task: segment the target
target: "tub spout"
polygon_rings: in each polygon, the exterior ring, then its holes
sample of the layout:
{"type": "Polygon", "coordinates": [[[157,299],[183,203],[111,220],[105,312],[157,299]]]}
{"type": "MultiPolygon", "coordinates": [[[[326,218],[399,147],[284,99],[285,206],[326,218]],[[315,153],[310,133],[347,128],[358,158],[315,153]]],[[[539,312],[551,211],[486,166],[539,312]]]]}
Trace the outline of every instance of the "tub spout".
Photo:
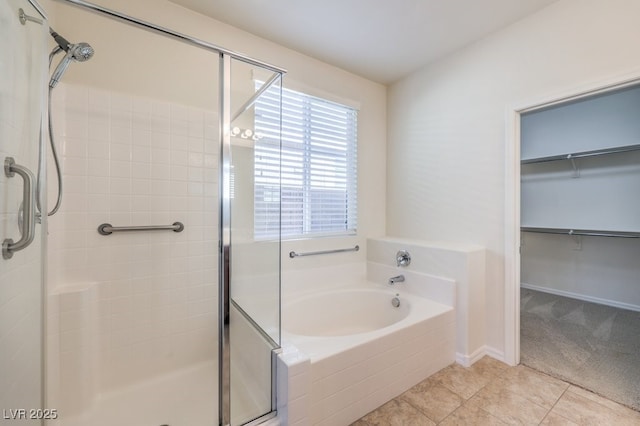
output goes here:
{"type": "Polygon", "coordinates": [[[393,285],[399,282],[404,282],[405,280],[405,279],[404,275],[400,275],[393,277],[389,278],[388,283],[389,285],[393,285]]]}

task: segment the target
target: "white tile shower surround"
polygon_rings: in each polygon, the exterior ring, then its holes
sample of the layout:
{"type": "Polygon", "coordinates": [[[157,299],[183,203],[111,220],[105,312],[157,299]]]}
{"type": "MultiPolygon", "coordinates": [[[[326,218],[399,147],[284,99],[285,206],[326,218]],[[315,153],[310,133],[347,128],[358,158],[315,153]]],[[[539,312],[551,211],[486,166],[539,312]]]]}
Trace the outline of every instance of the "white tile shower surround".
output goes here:
{"type": "MultiPolygon", "coordinates": [[[[215,113],[156,100],[63,84],[54,91],[54,123],[63,169],[65,191],[61,211],[49,219],[49,396],[49,405],[59,407],[63,417],[81,414],[94,397],[176,370],[216,358],[217,336],[217,121],[215,113]],[[132,233],[101,236],[96,229],[99,224],[107,222],[115,226],[169,224],[182,221],[186,228],[181,234],[168,231],[132,233]]],[[[49,200],[55,200],[55,178],[49,169],[49,200]]]]}

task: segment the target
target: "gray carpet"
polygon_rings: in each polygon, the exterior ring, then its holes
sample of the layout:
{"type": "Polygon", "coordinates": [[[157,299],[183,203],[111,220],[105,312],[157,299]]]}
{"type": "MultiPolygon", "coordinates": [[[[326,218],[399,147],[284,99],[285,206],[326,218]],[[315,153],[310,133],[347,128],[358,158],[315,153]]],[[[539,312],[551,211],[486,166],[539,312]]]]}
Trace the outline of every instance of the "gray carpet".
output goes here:
{"type": "Polygon", "coordinates": [[[640,313],[525,289],[521,289],[521,363],[589,390],[634,409],[640,411],[640,313]]]}

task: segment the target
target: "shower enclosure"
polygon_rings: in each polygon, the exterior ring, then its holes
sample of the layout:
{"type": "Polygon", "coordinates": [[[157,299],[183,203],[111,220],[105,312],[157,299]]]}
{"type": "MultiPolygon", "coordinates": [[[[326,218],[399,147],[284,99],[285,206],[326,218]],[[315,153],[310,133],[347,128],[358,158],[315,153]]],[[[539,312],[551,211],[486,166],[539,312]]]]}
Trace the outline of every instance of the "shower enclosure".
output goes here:
{"type": "Polygon", "coordinates": [[[44,224],[36,222],[36,177],[39,164],[41,117],[44,98],[44,82],[46,66],[45,40],[47,27],[45,14],[36,4],[25,0],[7,0],[0,2],[0,36],[1,40],[0,67],[0,157],[3,169],[0,175],[0,238],[3,254],[0,264],[0,392],[0,424],[13,424],[19,422],[30,425],[39,425],[42,412],[30,412],[43,407],[43,262],[44,224]]]}
{"type": "MultiPolygon", "coordinates": [[[[53,131],[59,151],[65,190],[59,212],[47,220],[45,212],[35,227],[34,243],[0,263],[0,337],[1,409],[55,408],[54,426],[159,424],[226,425],[257,424],[276,415],[275,359],[280,343],[280,235],[267,240],[254,238],[254,179],[269,179],[269,194],[259,194],[273,206],[279,203],[280,126],[256,128],[264,113],[255,109],[255,101],[262,97],[280,107],[282,69],[151,23],[83,1],[59,0],[55,28],[62,34],[71,27],[95,48],[95,56],[82,67],[70,67],[52,93],[53,131]],[[178,57],[169,81],[134,72],[178,57]],[[269,177],[254,175],[254,163],[267,155],[274,169],[269,177]],[[139,57],[149,44],[162,44],[164,58],[139,57]],[[127,43],[115,46],[110,36],[128,37],[127,43]],[[207,69],[197,81],[193,69],[207,69]],[[168,227],[178,221],[184,228],[168,227]],[[81,78],[99,72],[101,77],[81,78]],[[105,227],[116,232],[99,233],[105,227]],[[165,229],[149,231],[150,225],[165,229]]],[[[46,89],[47,52],[51,43],[47,21],[34,0],[2,0],[0,20],[5,46],[0,64],[4,77],[0,107],[0,153],[43,177],[47,155],[39,155],[47,139],[41,128],[46,89]],[[35,19],[21,23],[18,10],[35,19]]],[[[2,177],[2,238],[20,239],[18,224],[33,209],[21,199],[25,193],[19,173],[2,177]]],[[[40,204],[52,208],[56,195],[54,171],[49,169],[49,189],[44,183],[40,204]]],[[[271,212],[271,219],[279,223],[279,208],[271,212]]],[[[268,123],[280,122],[279,117],[269,116],[268,123]]]]}

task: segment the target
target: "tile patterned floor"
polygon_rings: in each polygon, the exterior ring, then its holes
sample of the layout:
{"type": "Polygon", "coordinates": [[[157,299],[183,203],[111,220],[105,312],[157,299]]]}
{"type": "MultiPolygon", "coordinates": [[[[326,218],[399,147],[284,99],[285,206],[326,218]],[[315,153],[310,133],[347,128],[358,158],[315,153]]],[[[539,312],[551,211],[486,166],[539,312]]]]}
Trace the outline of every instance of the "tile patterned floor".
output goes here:
{"type": "Polygon", "coordinates": [[[454,363],[352,424],[352,426],[475,425],[503,425],[508,424],[561,426],[580,425],[640,425],[640,413],[570,384],[524,366],[510,367],[489,357],[485,357],[468,369],[454,363]]]}

